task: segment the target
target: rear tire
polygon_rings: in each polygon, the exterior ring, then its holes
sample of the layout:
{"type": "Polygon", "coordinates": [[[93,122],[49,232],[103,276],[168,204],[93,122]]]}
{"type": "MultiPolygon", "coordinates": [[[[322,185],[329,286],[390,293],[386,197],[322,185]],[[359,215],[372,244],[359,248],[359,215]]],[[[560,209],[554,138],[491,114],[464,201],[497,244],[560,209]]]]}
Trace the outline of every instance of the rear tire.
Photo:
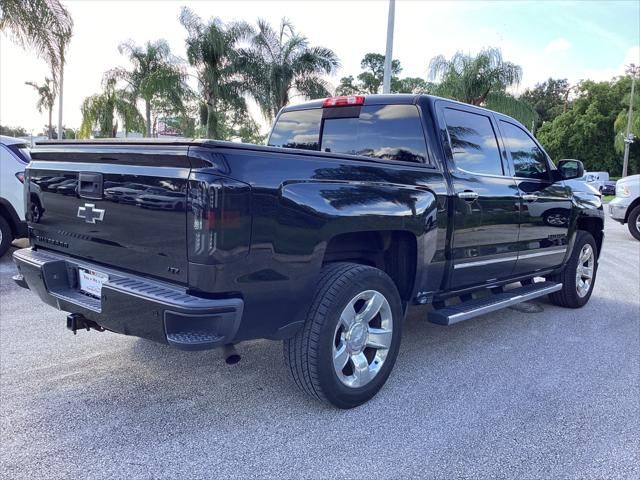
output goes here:
{"type": "Polygon", "coordinates": [[[598,263],[597,262],[597,249],[595,241],[592,235],[588,232],[578,229],[572,253],[563,271],[559,274],[547,278],[548,280],[562,283],[563,287],[560,291],[549,294],[549,298],[552,303],[563,307],[572,308],[579,308],[585,305],[591,297],[595,283],[598,263]]]}
{"type": "Polygon", "coordinates": [[[370,400],[386,382],[394,365],[399,349],[403,316],[400,296],[394,283],[386,273],[373,267],[349,263],[335,263],[322,268],[316,292],[303,327],[294,337],[284,341],[284,357],[291,376],[298,387],[313,398],[343,409],[356,407],[370,400]]]}
{"type": "Polygon", "coordinates": [[[13,234],[10,226],[6,219],[2,216],[0,216],[0,258],[6,253],[10,246],[13,239],[13,234]]]}
{"type": "Polygon", "coordinates": [[[631,234],[635,239],[640,241],[640,205],[634,208],[630,213],[628,217],[628,228],[631,234]]]}

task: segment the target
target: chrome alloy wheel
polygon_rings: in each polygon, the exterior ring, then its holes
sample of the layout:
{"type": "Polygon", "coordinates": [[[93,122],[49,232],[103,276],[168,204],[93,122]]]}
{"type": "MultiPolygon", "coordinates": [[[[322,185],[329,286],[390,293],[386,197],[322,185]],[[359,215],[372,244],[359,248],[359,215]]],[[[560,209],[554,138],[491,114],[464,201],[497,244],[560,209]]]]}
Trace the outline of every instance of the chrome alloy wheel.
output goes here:
{"type": "Polygon", "coordinates": [[[636,229],[639,233],[640,231],[640,216],[639,214],[636,218],[635,223],[636,229]]]}
{"type": "Polygon", "coordinates": [[[334,369],[339,379],[345,386],[353,388],[361,387],[369,383],[379,372],[385,361],[391,345],[393,333],[393,324],[391,308],[385,296],[376,290],[366,290],[355,296],[347,305],[342,312],[334,334],[333,357],[334,369]]]}
{"type": "Polygon", "coordinates": [[[592,245],[586,244],[581,249],[577,267],[576,270],[576,285],[577,293],[581,298],[586,296],[590,290],[593,279],[595,261],[595,257],[592,245]]]}

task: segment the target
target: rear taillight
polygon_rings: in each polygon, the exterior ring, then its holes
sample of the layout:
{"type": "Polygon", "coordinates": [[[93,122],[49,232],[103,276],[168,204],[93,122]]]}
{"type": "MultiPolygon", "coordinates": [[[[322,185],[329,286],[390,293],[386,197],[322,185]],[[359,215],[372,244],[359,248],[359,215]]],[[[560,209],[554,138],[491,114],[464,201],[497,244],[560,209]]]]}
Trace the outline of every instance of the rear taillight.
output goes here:
{"type": "Polygon", "coordinates": [[[211,255],[216,251],[217,247],[216,215],[218,208],[218,199],[221,186],[219,182],[205,183],[198,182],[197,187],[192,187],[190,192],[191,202],[191,209],[193,217],[192,227],[193,231],[193,254],[201,257],[211,255]]]}
{"type": "Polygon", "coordinates": [[[325,108],[329,107],[350,106],[358,106],[364,104],[365,97],[361,95],[357,95],[353,96],[345,96],[331,97],[324,100],[322,107],[325,108]]]}
{"type": "Polygon", "coordinates": [[[23,184],[24,184],[25,178],[25,172],[23,171],[19,172],[18,171],[15,175],[18,180],[23,184]]]}
{"type": "Polygon", "coordinates": [[[189,238],[189,259],[193,262],[207,264],[218,263],[236,256],[246,255],[249,247],[251,223],[250,198],[250,186],[230,179],[214,179],[208,176],[203,175],[189,181],[189,206],[188,210],[189,238]]]}

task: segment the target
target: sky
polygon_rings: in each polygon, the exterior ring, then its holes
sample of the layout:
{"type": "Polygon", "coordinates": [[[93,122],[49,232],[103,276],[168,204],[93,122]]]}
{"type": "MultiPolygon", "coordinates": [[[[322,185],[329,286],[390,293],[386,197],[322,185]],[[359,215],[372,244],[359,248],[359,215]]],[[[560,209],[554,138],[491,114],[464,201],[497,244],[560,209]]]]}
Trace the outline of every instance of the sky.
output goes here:
{"type": "MultiPolygon", "coordinates": [[[[523,78],[515,94],[550,77],[567,79],[573,84],[582,79],[607,80],[624,73],[624,65],[631,63],[640,64],[640,2],[636,0],[622,1],[425,1],[397,0],[396,5],[393,57],[400,60],[403,70],[401,76],[417,76],[426,78],[429,59],[440,54],[450,56],[457,51],[474,54],[485,46],[500,47],[505,59],[523,66],[523,78]]],[[[115,67],[128,67],[128,62],[118,51],[119,44],[130,39],[139,44],[163,38],[167,40],[174,55],[185,58],[185,31],[177,19],[181,8],[186,5],[205,20],[216,15],[224,21],[243,20],[254,23],[258,17],[277,25],[284,16],[314,44],[333,49],[341,60],[341,69],[328,81],[335,86],[343,75],[358,75],[361,58],[368,52],[385,53],[388,1],[243,1],[118,1],[64,0],[74,20],[74,33],[68,52],[65,73],[63,122],[67,127],[78,128],[81,122],[80,106],[84,98],[100,91],[103,72],[115,67]]],[[[37,93],[26,81],[42,82],[49,73],[46,63],[18,46],[6,34],[0,33],[0,124],[24,127],[35,134],[40,132],[47,121],[47,112],[38,113],[36,109],[37,93]]],[[[53,116],[57,120],[57,106],[53,116]]]]}

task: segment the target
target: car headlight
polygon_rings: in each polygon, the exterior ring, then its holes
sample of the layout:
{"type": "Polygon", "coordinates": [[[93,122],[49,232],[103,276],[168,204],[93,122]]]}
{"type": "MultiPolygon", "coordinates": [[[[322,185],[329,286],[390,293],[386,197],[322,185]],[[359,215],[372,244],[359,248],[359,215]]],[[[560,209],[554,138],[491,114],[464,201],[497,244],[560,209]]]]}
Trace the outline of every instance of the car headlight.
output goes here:
{"type": "Polygon", "coordinates": [[[616,185],[616,196],[623,197],[628,197],[630,196],[630,192],[628,186],[624,185],[616,185]]]}

